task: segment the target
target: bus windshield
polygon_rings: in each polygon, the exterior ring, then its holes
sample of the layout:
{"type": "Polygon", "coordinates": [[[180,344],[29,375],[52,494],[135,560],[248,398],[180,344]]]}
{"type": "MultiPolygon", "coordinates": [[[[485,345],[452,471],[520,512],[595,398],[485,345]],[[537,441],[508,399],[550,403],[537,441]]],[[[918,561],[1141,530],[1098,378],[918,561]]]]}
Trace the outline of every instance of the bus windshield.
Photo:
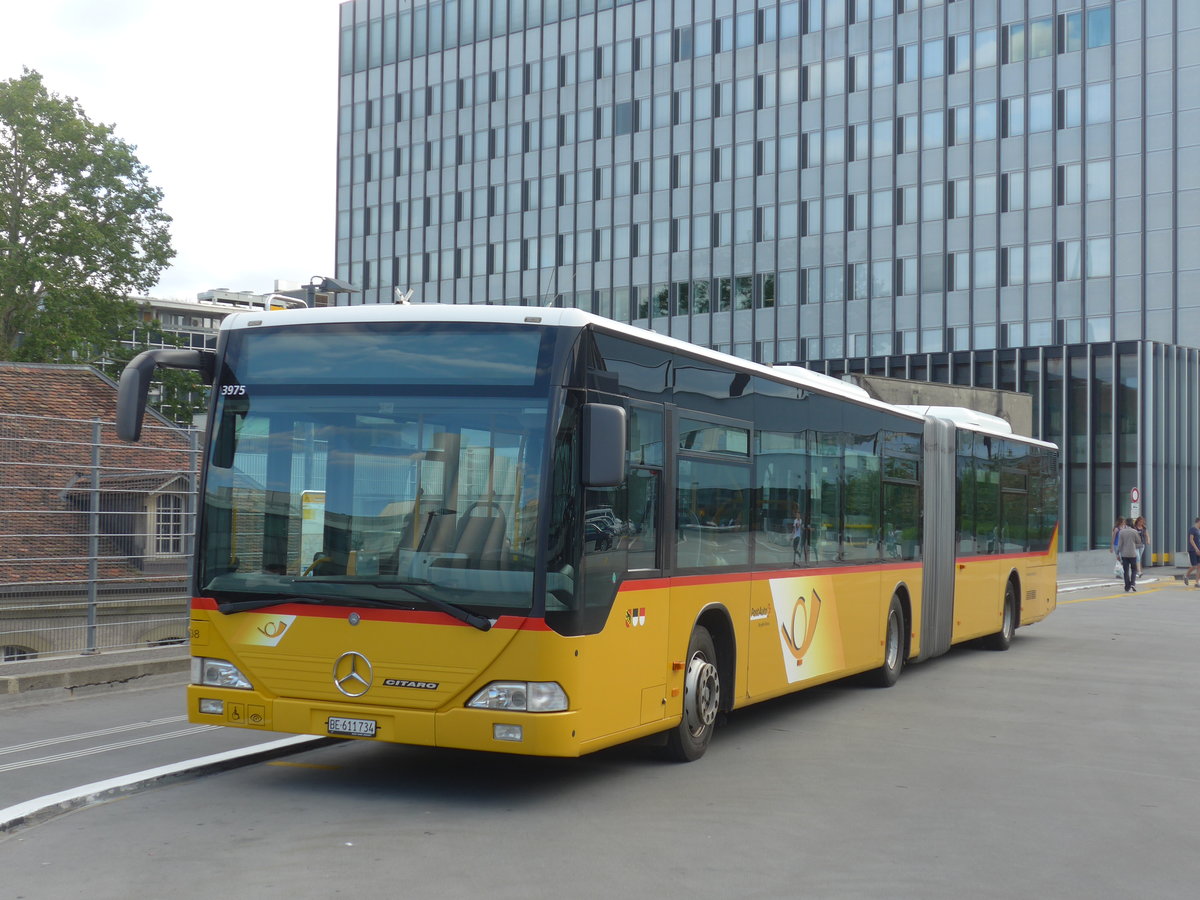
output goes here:
{"type": "Polygon", "coordinates": [[[463,610],[492,618],[500,614],[527,614],[532,607],[538,504],[547,409],[544,379],[539,373],[540,339],[524,345],[533,357],[519,361],[511,339],[505,348],[507,370],[526,372],[507,387],[431,386],[431,373],[448,366],[442,342],[392,335],[389,350],[402,350],[419,383],[400,383],[396,369],[369,358],[383,344],[372,337],[357,348],[339,345],[343,336],[326,334],[324,358],[338,360],[335,376],[322,378],[320,356],[294,357],[292,384],[276,377],[278,359],[297,348],[254,347],[255,342],[289,343],[297,328],[232,334],[217,392],[216,419],[207,466],[198,579],[199,591],[232,608],[287,601],[463,610]],[[422,369],[415,358],[422,351],[430,355],[422,369]]]}

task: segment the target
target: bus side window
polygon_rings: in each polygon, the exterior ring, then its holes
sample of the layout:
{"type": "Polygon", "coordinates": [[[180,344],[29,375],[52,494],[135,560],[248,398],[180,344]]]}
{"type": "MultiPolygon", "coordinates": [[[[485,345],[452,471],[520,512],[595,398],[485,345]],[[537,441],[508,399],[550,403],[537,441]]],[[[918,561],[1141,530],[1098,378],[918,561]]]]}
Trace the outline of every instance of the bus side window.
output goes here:
{"type": "Polygon", "coordinates": [[[660,569],[658,557],[658,510],[660,490],[660,471],[650,469],[638,468],[630,470],[628,485],[628,548],[627,571],[660,569]]]}

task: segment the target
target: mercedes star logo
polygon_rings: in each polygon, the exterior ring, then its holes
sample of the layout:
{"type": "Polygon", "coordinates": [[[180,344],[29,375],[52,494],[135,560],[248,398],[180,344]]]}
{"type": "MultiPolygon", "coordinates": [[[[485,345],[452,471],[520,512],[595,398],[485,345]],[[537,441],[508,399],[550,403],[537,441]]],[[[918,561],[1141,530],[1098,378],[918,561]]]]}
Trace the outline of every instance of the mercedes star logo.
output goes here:
{"type": "Polygon", "coordinates": [[[333,670],[333,680],[335,685],[340,692],[349,697],[359,697],[366,693],[372,683],[372,666],[366,657],[356,652],[347,652],[339,656],[335,663],[333,670]]]}

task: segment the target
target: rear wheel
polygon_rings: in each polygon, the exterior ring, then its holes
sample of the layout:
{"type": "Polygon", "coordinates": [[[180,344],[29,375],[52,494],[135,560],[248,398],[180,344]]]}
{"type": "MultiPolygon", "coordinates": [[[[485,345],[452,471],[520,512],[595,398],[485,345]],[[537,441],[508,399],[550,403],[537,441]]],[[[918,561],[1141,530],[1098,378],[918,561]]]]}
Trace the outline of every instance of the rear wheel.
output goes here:
{"type": "Polygon", "coordinates": [[[682,762],[693,761],[703,755],[712,737],[719,707],[720,685],[715,649],[711,636],[705,627],[697,625],[690,639],[685,672],[682,721],[668,735],[665,751],[667,758],[682,762]]]}
{"type": "Polygon", "coordinates": [[[983,638],[983,645],[987,650],[1004,651],[1010,648],[1015,633],[1017,613],[1016,598],[1016,590],[1014,584],[1011,580],[1006,583],[1001,629],[996,633],[983,638]]]}
{"type": "Polygon", "coordinates": [[[871,679],[878,687],[891,687],[898,679],[905,663],[905,620],[899,595],[893,594],[889,607],[884,638],[884,660],[882,665],[871,674],[871,679]]]}

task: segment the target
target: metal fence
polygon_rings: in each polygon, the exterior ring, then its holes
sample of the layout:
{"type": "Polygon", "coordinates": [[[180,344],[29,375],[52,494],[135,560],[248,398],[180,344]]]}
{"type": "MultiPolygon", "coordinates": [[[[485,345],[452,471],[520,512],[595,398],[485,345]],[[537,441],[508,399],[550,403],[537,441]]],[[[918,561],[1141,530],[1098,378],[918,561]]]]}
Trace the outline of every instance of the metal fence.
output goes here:
{"type": "Polygon", "coordinates": [[[186,635],[189,569],[196,517],[198,442],[197,431],[147,423],[140,444],[119,442],[112,422],[0,413],[0,663],[7,661],[183,643],[186,635]]]}

